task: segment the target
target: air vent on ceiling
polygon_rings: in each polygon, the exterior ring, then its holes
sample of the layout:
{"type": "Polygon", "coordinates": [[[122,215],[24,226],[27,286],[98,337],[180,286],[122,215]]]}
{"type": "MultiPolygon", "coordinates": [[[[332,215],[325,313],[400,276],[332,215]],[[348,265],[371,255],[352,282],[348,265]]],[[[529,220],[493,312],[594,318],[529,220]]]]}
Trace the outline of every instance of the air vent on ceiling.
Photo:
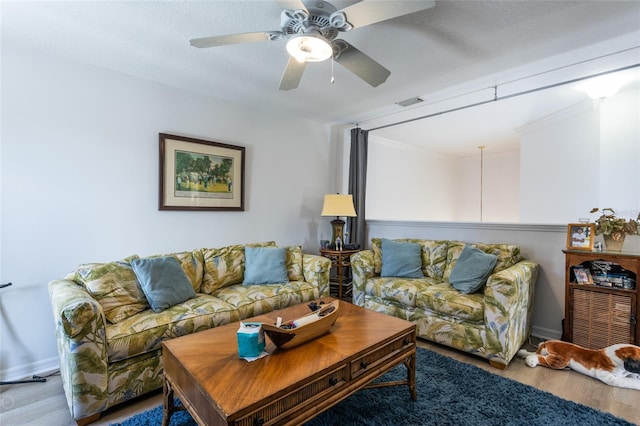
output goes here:
{"type": "Polygon", "coordinates": [[[396,102],[396,104],[403,107],[407,107],[424,101],[419,97],[414,97],[402,101],[396,102]]]}

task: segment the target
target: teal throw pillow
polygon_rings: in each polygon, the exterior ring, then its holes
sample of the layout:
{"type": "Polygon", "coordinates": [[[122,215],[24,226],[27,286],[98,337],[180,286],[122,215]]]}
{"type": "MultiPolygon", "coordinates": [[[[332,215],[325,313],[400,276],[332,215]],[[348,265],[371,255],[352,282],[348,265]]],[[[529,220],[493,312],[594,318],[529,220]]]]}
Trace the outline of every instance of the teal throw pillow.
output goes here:
{"type": "Polygon", "coordinates": [[[258,284],[269,284],[284,283],[288,282],[288,274],[286,266],[286,247],[245,247],[245,267],[243,285],[258,284]]]}
{"type": "Polygon", "coordinates": [[[133,269],[150,306],[154,312],[160,312],[170,307],[187,300],[196,296],[195,292],[189,280],[177,259],[171,256],[165,257],[134,259],[130,262],[133,269]]]}
{"type": "Polygon", "coordinates": [[[481,289],[485,284],[489,276],[492,272],[497,262],[497,255],[488,254],[476,248],[465,245],[450,275],[449,280],[452,286],[463,294],[468,294],[473,293],[481,289]]]}
{"type": "Polygon", "coordinates": [[[382,263],[381,272],[382,277],[419,278],[423,278],[421,252],[422,249],[420,244],[407,242],[399,242],[386,239],[382,239],[381,244],[382,263]]]}

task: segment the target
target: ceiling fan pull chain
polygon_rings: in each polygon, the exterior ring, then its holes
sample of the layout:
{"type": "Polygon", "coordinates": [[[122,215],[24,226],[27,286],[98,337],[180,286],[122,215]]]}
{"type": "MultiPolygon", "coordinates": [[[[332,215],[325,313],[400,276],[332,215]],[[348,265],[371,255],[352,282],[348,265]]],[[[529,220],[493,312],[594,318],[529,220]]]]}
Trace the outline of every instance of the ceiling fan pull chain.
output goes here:
{"type": "Polygon", "coordinates": [[[334,77],[334,59],[332,54],[331,61],[331,81],[330,79],[331,84],[333,84],[335,80],[334,77]]]}

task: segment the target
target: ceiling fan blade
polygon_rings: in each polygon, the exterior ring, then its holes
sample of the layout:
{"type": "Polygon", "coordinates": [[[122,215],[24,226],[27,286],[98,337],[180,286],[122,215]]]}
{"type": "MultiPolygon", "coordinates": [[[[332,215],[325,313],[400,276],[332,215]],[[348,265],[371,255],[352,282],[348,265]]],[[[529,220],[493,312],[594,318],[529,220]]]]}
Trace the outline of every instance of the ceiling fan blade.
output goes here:
{"type": "Polygon", "coordinates": [[[357,28],[387,20],[400,16],[424,10],[432,7],[436,4],[434,0],[391,1],[382,1],[364,0],[338,11],[345,14],[348,22],[355,28],[357,28]]]}
{"type": "Polygon", "coordinates": [[[380,64],[345,41],[343,40],[336,40],[332,43],[337,54],[333,59],[338,63],[372,86],[375,87],[385,82],[391,73],[390,71],[380,64]]]}
{"type": "Polygon", "coordinates": [[[190,44],[195,47],[200,48],[204,48],[221,46],[234,44],[256,42],[271,40],[282,34],[280,31],[273,31],[271,32],[258,32],[234,34],[229,35],[215,36],[201,38],[191,39],[190,44]]]}
{"type": "Polygon", "coordinates": [[[295,10],[301,10],[308,11],[306,7],[301,0],[276,0],[282,9],[295,10]]]}
{"type": "Polygon", "coordinates": [[[297,88],[306,67],[306,62],[300,62],[292,57],[290,57],[282,77],[280,85],[279,90],[289,90],[297,88]]]}

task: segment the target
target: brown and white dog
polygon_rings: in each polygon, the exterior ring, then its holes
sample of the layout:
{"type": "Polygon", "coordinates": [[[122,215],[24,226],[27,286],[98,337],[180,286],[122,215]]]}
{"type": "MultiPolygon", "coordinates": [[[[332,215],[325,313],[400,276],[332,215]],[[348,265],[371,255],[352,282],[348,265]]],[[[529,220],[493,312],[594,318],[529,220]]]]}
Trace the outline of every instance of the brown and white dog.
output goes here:
{"type": "Polygon", "coordinates": [[[518,357],[525,358],[526,364],[530,367],[541,365],[554,369],[561,369],[568,368],[597,379],[609,385],[640,390],[640,347],[629,344],[618,344],[597,350],[587,349],[572,343],[556,340],[550,340],[540,344],[535,353],[521,349],[518,353],[518,357]]]}

